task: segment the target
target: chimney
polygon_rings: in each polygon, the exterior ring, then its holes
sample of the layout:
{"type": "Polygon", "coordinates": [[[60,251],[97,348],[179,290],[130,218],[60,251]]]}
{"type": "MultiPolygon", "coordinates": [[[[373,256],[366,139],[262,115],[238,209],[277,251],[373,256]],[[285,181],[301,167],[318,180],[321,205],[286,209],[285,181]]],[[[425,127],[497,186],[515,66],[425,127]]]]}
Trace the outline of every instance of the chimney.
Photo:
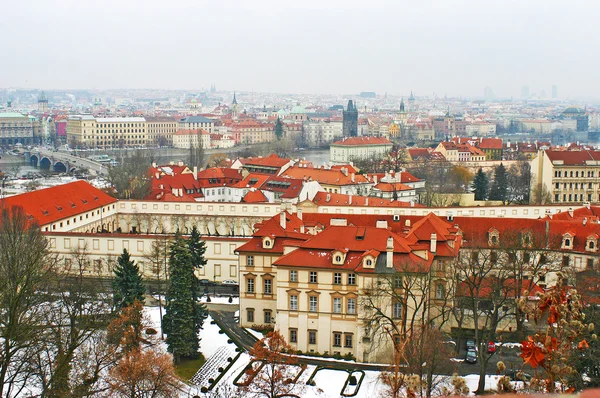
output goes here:
{"type": "Polygon", "coordinates": [[[582,221],[583,226],[585,226],[587,223],[587,217],[584,217],[582,221]]]}
{"type": "Polygon", "coordinates": [[[297,216],[301,221],[303,218],[302,209],[297,209],[297,216]]]}
{"type": "Polygon", "coordinates": [[[388,229],[388,224],[386,220],[377,220],[376,223],[376,228],[388,229]]]}
{"type": "Polygon", "coordinates": [[[193,170],[194,179],[197,181],[198,169],[196,165],[195,167],[194,165],[193,170]]]}
{"type": "Polygon", "coordinates": [[[393,268],[393,260],[394,242],[392,237],[391,236],[387,238],[386,257],[386,264],[387,268],[393,268]]]}
{"type": "Polygon", "coordinates": [[[571,218],[572,216],[573,218],[574,212],[572,207],[569,207],[568,212],[571,218]]]}
{"type": "Polygon", "coordinates": [[[406,219],[405,222],[405,227],[406,227],[410,228],[411,226],[411,221],[408,219],[406,219]]]}
{"type": "Polygon", "coordinates": [[[305,233],[305,228],[304,224],[301,224],[300,228],[300,232],[303,233],[305,233]]]}
{"type": "Polygon", "coordinates": [[[280,225],[285,231],[286,227],[286,213],[285,211],[281,211],[280,216],[280,225]]]}
{"type": "Polygon", "coordinates": [[[374,184],[377,184],[377,175],[373,175],[373,178],[374,184]]]}
{"type": "Polygon", "coordinates": [[[153,161],[152,166],[153,168],[157,168],[157,164],[154,162],[153,161]]]}
{"type": "Polygon", "coordinates": [[[437,249],[437,235],[436,233],[432,233],[430,239],[430,251],[434,254],[436,253],[437,249]]]}
{"type": "Polygon", "coordinates": [[[365,206],[368,206],[369,202],[369,197],[366,197],[365,202],[365,206]]]}
{"type": "Polygon", "coordinates": [[[349,201],[348,199],[349,203],[347,204],[352,205],[353,197],[353,195],[351,194],[349,194],[349,201]]]}
{"type": "Polygon", "coordinates": [[[331,196],[329,192],[326,197],[326,201],[327,203],[330,202],[331,198],[331,196]]]}
{"type": "Polygon", "coordinates": [[[355,180],[355,173],[351,173],[351,180],[354,184],[355,180]]]}
{"type": "Polygon", "coordinates": [[[343,175],[348,176],[348,169],[344,167],[342,167],[341,170],[342,174],[345,174],[343,175]]]}

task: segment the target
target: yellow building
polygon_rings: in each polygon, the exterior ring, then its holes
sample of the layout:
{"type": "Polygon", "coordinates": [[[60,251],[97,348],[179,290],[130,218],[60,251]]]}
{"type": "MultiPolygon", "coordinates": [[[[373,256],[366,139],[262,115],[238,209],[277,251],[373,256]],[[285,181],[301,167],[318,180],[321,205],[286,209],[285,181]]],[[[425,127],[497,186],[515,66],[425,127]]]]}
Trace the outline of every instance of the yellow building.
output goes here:
{"type": "Polygon", "coordinates": [[[80,146],[105,148],[110,147],[133,147],[146,145],[147,141],[147,129],[145,117],[125,117],[103,118],[96,118],[91,115],[76,115],[74,116],[69,116],[67,123],[67,140],[71,145],[80,146]]]}

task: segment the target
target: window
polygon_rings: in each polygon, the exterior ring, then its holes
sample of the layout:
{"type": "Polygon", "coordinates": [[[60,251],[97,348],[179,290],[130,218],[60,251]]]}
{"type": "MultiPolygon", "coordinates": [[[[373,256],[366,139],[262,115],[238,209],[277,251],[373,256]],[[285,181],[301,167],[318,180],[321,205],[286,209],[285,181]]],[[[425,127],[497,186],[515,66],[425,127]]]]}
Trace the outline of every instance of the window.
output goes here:
{"type": "Polygon", "coordinates": [[[336,297],[334,298],[333,299],[333,312],[338,314],[342,312],[342,298],[336,297]]]}
{"type": "Polygon", "coordinates": [[[247,266],[254,266],[254,256],[247,256],[247,266]]]}
{"type": "Polygon", "coordinates": [[[248,278],[247,281],[247,293],[255,293],[255,282],[254,278],[248,278]]]}
{"type": "Polygon", "coordinates": [[[402,276],[398,276],[394,277],[394,288],[401,288],[402,286],[402,276]]]}
{"type": "Polygon", "coordinates": [[[347,303],[347,313],[350,314],[356,314],[356,299],[352,298],[348,298],[347,303]]]}
{"type": "Polygon", "coordinates": [[[348,274],[348,285],[356,285],[356,274],[348,274]]]}
{"type": "Polygon", "coordinates": [[[498,260],[498,253],[495,251],[491,251],[490,254],[490,260],[492,264],[496,264],[498,260]]]}
{"type": "Polygon", "coordinates": [[[315,296],[310,296],[309,299],[309,311],[312,312],[317,312],[317,297],[315,296]]]}
{"type": "Polygon", "coordinates": [[[333,283],[336,285],[340,285],[342,282],[342,277],[341,273],[336,273],[338,272],[334,273],[334,279],[333,283]]]}
{"type": "Polygon", "coordinates": [[[341,256],[337,255],[335,258],[336,263],[340,263],[342,260],[341,256]]]}
{"type": "Polygon", "coordinates": [[[265,279],[263,280],[264,294],[272,294],[272,279],[265,279]]]}
{"type": "Polygon", "coordinates": [[[373,265],[373,261],[371,259],[367,259],[366,262],[366,266],[370,267],[371,266],[373,265]]]}
{"type": "Polygon", "coordinates": [[[291,343],[297,343],[297,329],[290,329],[289,332],[290,332],[289,341],[291,343]]]}
{"type": "Polygon", "coordinates": [[[310,272],[309,283],[317,283],[317,273],[316,271],[312,271],[310,272]]]}
{"type": "Polygon", "coordinates": [[[297,282],[298,280],[298,272],[294,270],[293,270],[291,271],[290,272],[290,282],[297,282]]]}
{"type": "Polygon", "coordinates": [[[290,298],[290,310],[295,311],[299,310],[298,309],[298,296],[296,295],[291,295],[290,298]]]}
{"type": "Polygon", "coordinates": [[[254,310],[252,309],[248,309],[247,312],[247,322],[254,322],[254,310]]]}
{"type": "Polygon", "coordinates": [[[436,299],[443,299],[445,295],[445,288],[443,283],[438,283],[436,286],[436,299]]]}
{"type": "Polygon", "coordinates": [[[402,318],[402,304],[398,302],[394,302],[393,305],[393,312],[392,316],[394,319],[398,319],[402,318]]]}
{"type": "Polygon", "coordinates": [[[568,256],[563,256],[563,260],[562,262],[564,267],[569,266],[570,262],[570,257],[568,256]]]}
{"type": "Polygon", "coordinates": [[[594,260],[590,258],[588,259],[587,260],[587,269],[593,269],[593,264],[594,260]]]}
{"type": "Polygon", "coordinates": [[[348,348],[352,348],[353,344],[353,335],[351,334],[345,334],[345,340],[344,347],[348,348]]]}
{"type": "Polygon", "coordinates": [[[308,343],[312,345],[315,345],[317,340],[316,338],[317,336],[316,331],[312,331],[312,330],[308,332],[308,343]]]}
{"type": "Polygon", "coordinates": [[[341,347],[341,337],[342,337],[341,333],[337,332],[334,332],[333,335],[333,346],[336,347],[341,347]]]}
{"type": "Polygon", "coordinates": [[[269,310],[265,310],[264,313],[264,323],[267,324],[271,323],[272,321],[271,315],[271,311],[269,310]]]}

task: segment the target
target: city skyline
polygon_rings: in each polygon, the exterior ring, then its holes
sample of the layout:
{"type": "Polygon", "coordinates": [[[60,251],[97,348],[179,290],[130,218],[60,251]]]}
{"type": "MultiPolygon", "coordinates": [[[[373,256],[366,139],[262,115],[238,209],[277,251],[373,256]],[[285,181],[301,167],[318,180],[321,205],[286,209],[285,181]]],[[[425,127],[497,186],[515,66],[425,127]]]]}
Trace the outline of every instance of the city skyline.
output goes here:
{"type": "Polygon", "coordinates": [[[320,3],[311,1],[300,4],[282,4],[270,1],[222,3],[175,1],[170,8],[159,7],[158,3],[131,1],[124,4],[108,1],[98,5],[67,0],[59,6],[39,1],[8,4],[0,22],[14,37],[5,42],[3,72],[0,78],[0,87],[87,89],[196,89],[214,84],[225,89],[238,91],[313,94],[339,94],[375,91],[379,93],[402,94],[412,91],[422,96],[481,97],[484,87],[490,87],[497,98],[519,97],[521,86],[527,85],[537,92],[543,89],[550,96],[552,84],[560,87],[560,98],[597,99],[600,83],[586,78],[593,75],[596,56],[588,48],[586,37],[593,37],[593,22],[600,13],[600,5],[576,0],[567,8],[556,1],[482,3],[468,0],[453,4],[433,0],[417,4],[402,2],[391,4],[375,1],[367,7],[354,1],[320,3]]]}

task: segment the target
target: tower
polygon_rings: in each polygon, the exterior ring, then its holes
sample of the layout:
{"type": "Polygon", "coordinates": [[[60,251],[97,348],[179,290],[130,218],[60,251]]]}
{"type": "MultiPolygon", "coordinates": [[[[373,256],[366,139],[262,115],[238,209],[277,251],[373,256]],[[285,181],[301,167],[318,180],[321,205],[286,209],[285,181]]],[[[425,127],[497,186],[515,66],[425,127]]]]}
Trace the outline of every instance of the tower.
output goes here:
{"type": "Polygon", "coordinates": [[[343,111],[343,137],[356,137],[358,130],[358,112],[356,106],[351,99],[350,101],[349,99],[347,109],[343,111]]]}
{"type": "Polygon", "coordinates": [[[43,113],[48,111],[48,100],[44,91],[42,91],[38,99],[38,111],[43,113]]]}
{"type": "Polygon", "coordinates": [[[238,103],[236,97],[236,93],[234,92],[231,109],[232,109],[232,118],[237,120],[239,109],[238,103]]]}

